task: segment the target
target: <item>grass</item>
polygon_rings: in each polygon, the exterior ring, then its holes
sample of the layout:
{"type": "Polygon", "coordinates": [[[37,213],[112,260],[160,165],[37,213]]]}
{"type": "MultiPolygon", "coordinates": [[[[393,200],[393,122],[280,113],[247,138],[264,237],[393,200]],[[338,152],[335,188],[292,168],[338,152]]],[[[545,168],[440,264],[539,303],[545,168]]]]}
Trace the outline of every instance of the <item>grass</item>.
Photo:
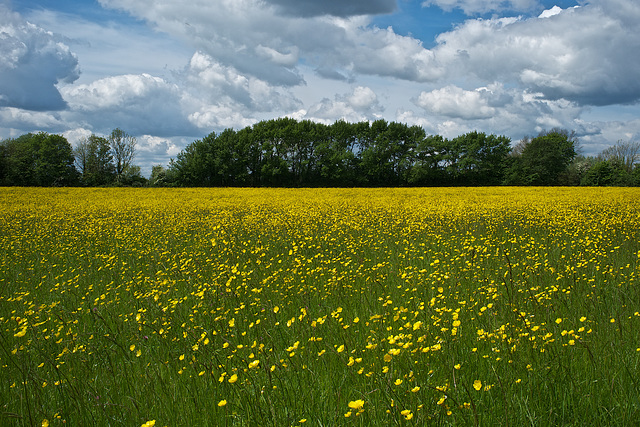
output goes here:
{"type": "Polygon", "coordinates": [[[541,188],[310,190],[228,189],[4,189],[0,189],[0,417],[1,425],[158,425],[574,425],[633,425],[640,417],[640,192],[634,189],[541,188]]]}

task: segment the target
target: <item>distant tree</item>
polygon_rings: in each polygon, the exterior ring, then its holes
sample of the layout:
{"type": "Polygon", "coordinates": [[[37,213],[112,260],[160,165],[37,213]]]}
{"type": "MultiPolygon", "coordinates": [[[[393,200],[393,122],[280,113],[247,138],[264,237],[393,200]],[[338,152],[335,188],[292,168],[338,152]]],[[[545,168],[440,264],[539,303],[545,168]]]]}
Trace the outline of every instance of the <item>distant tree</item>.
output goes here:
{"type": "Polygon", "coordinates": [[[446,170],[450,176],[450,182],[459,185],[498,185],[503,181],[507,163],[507,156],[511,150],[510,139],[504,136],[488,135],[474,131],[455,138],[448,143],[446,147],[448,165],[446,170]]]}
{"type": "Polygon", "coordinates": [[[37,134],[25,134],[15,139],[3,141],[0,145],[0,153],[2,168],[2,175],[0,179],[3,185],[32,186],[63,186],[76,185],[78,176],[77,171],[74,166],[73,148],[63,136],[41,132],[37,134]]]}
{"type": "Polygon", "coordinates": [[[161,165],[152,165],[152,171],[149,180],[149,186],[160,187],[167,185],[167,170],[161,165]]]}
{"type": "Polygon", "coordinates": [[[412,154],[412,165],[408,175],[407,181],[411,185],[425,186],[444,185],[444,174],[442,161],[442,154],[449,143],[445,138],[439,135],[431,135],[419,140],[412,154]]]}
{"type": "Polygon", "coordinates": [[[137,142],[136,138],[131,136],[119,128],[115,128],[112,132],[108,139],[110,144],[115,167],[116,180],[120,181],[125,170],[132,165],[135,154],[136,146],[137,142]]]}
{"type": "Polygon", "coordinates": [[[81,175],[82,181],[85,185],[94,186],[99,186],[113,183],[115,179],[115,166],[111,152],[110,142],[105,138],[94,135],[93,135],[78,142],[74,151],[76,163],[81,175]]]}
{"type": "Polygon", "coordinates": [[[175,178],[176,185],[190,187],[209,186],[213,186],[213,180],[211,162],[212,155],[211,150],[213,143],[218,136],[213,132],[201,140],[197,140],[188,145],[185,149],[178,154],[175,160],[171,159],[168,170],[175,178]]]}
{"type": "Polygon", "coordinates": [[[626,186],[633,185],[633,180],[632,175],[628,172],[621,161],[616,158],[609,160],[598,160],[590,167],[581,180],[581,185],[586,186],[626,186]]]}
{"type": "Polygon", "coordinates": [[[632,173],[634,168],[640,161],[640,141],[628,141],[618,140],[616,144],[602,151],[598,156],[599,160],[613,161],[622,166],[627,173],[632,173]]]}
{"type": "Polygon", "coordinates": [[[120,179],[118,183],[120,185],[127,186],[140,187],[148,185],[148,180],[142,176],[140,166],[134,165],[129,165],[123,172],[120,179]]]}
{"type": "Polygon", "coordinates": [[[591,168],[598,160],[593,157],[586,157],[578,154],[564,172],[559,176],[559,184],[563,186],[576,186],[581,185],[582,180],[591,168]]]}
{"type": "Polygon", "coordinates": [[[505,183],[512,185],[537,185],[541,186],[558,185],[561,177],[577,154],[577,139],[566,130],[554,129],[548,132],[544,130],[536,137],[523,144],[520,156],[514,156],[508,171],[505,183]]]}
{"type": "Polygon", "coordinates": [[[44,186],[63,186],[76,185],[78,181],[78,173],[74,166],[75,161],[72,147],[65,137],[58,135],[41,132],[33,137],[33,142],[35,145],[34,150],[37,150],[35,170],[36,181],[37,185],[44,186]]]}
{"type": "Polygon", "coordinates": [[[4,140],[0,145],[0,153],[2,168],[2,175],[0,183],[5,186],[32,186],[36,185],[35,170],[35,165],[37,153],[34,149],[34,145],[32,141],[33,134],[26,134],[13,139],[4,140]]]}

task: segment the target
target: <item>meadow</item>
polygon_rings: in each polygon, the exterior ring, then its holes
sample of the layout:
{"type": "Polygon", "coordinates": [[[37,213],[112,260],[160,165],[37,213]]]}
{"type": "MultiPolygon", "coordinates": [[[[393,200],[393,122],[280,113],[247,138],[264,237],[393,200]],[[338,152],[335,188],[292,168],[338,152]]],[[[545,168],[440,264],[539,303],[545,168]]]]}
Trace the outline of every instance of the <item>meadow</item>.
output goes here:
{"type": "Polygon", "coordinates": [[[636,425],[640,416],[640,190],[629,188],[245,189],[75,189],[0,188],[0,425],[41,425],[212,426],[235,425],[283,426],[386,425],[636,425]]]}

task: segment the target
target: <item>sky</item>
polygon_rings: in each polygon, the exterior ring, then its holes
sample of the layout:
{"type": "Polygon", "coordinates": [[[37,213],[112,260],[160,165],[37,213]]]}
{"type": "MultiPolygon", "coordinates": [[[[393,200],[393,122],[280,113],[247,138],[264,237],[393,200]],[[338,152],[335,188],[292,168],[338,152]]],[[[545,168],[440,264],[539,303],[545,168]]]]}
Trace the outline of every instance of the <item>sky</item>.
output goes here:
{"type": "Polygon", "coordinates": [[[227,128],[240,129],[260,121],[284,116],[330,124],[340,119],[355,122],[381,119],[422,126],[426,132],[452,138],[474,130],[510,137],[513,142],[556,127],[576,132],[583,155],[595,155],[617,141],[640,140],[640,2],[634,0],[139,0],[0,0],[0,140],[38,131],[63,134],[73,146],[91,134],[107,135],[117,127],[138,138],[135,162],[147,177],[153,165],[165,165],[191,142],[227,128]]]}

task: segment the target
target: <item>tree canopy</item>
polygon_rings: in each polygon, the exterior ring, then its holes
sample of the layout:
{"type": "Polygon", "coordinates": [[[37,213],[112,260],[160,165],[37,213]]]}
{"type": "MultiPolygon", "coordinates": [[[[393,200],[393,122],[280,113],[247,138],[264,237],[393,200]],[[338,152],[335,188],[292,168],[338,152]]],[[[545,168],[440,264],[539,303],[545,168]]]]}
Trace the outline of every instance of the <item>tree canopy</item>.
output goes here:
{"type": "Polygon", "coordinates": [[[189,144],[166,166],[154,165],[149,182],[142,176],[140,167],[133,164],[136,151],[136,138],[117,128],[107,137],[92,135],[79,141],[74,150],[63,136],[44,133],[27,134],[0,142],[0,186],[106,186],[111,185],[150,186],[345,187],[536,185],[597,185],[640,186],[640,142],[620,141],[594,157],[578,156],[578,139],[572,133],[559,129],[542,132],[534,138],[526,137],[512,146],[508,137],[474,131],[449,139],[439,135],[427,135],[422,127],[381,120],[353,123],[338,121],[330,125],[291,118],[279,118],[260,122],[239,130],[227,129],[218,134],[214,132],[189,144]]]}

